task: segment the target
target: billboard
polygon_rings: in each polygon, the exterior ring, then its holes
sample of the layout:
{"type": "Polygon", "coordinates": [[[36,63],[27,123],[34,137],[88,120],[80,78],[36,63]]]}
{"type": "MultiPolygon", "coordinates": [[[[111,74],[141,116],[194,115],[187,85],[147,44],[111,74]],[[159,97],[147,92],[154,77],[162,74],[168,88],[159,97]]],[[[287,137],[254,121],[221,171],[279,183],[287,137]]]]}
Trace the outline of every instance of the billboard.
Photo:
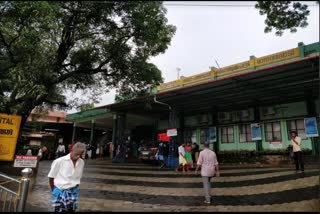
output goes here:
{"type": "Polygon", "coordinates": [[[21,120],[21,116],[4,114],[0,114],[0,160],[3,161],[12,161],[14,158],[18,135],[19,135],[19,131],[21,120]]]}

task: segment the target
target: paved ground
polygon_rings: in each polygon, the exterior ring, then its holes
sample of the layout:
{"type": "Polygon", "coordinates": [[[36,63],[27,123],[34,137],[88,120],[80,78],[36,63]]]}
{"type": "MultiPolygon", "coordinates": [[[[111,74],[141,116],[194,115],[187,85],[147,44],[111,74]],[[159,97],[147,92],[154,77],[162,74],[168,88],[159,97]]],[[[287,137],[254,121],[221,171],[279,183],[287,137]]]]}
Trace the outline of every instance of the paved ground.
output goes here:
{"type": "MultiPolygon", "coordinates": [[[[293,168],[279,168],[238,166],[221,166],[221,177],[213,179],[213,204],[209,205],[202,204],[204,200],[201,177],[192,173],[183,175],[182,173],[175,174],[172,170],[165,169],[159,170],[157,166],[133,163],[113,163],[109,160],[86,160],[84,175],[80,186],[79,211],[127,211],[131,212],[146,211],[172,211],[176,212],[187,211],[267,211],[309,211],[320,212],[319,193],[319,169],[306,166],[306,171],[304,175],[296,174],[293,168]]],[[[51,194],[47,176],[50,167],[51,161],[41,161],[39,167],[38,174],[32,189],[30,192],[26,212],[39,211],[49,211],[51,194]]]]}

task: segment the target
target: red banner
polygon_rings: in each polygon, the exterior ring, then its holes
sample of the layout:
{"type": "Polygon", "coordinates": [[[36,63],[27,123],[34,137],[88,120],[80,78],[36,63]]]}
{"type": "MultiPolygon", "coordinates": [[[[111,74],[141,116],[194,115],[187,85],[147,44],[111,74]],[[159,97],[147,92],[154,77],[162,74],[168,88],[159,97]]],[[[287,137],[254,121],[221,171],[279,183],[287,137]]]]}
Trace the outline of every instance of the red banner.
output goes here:
{"type": "Polygon", "coordinates": [[[168,133],[159,133],[158,136],[158,140],[160,141],[169,142],[170,141],[170,137],[166,134],[168,133]]]}

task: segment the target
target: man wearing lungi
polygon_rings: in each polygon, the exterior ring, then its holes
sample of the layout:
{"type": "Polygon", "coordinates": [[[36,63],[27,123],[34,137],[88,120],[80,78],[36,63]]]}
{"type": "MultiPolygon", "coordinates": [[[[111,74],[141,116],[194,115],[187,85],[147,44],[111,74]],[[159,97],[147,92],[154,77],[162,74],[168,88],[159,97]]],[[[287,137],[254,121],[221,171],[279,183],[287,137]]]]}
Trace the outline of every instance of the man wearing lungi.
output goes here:
{"type": "Polygon", "coordinates": [[[53,196],[51,202],[54,212],[74,212],[78,207],[78,197],[80,180],[82,176],[84,167],[84,160],[80,158],[86,149],[86,145],[79,142],[73,145],[72,150],[69,154],[61,157],[53,161],[49,174],[48,173],[50,187],[52,191],[53,196]]]}

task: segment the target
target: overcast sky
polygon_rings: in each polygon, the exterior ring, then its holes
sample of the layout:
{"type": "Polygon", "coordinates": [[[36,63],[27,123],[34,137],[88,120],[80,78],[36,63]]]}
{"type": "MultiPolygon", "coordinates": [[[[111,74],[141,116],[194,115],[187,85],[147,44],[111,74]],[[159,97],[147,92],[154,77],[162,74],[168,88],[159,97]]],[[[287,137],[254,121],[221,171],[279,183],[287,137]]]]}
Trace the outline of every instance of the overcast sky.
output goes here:
{"type": "MultiPolygon", "coordinates": [[[[195,1],[181,2],[165,1],[164,4],[167,9],[167,15],[168,23],[177,27],[176,33],[172,39],[171,44],[165,53],[149,60],[161,70],[165,82],[173,81],[177,79],[177,68],[181,68],[180,75],[184,76],[188,76],[207,71],[211,65],[217,67],[216,59],[220,67],[226,66],[248,60],[251,55],[258,57],[297,47],[299,42],[306,44],[314,43],[319,41],[319,5],[314,1],[303,2],[309,5],[310,14],[308,18],[309,25],[305,28],[298,28],[298,32],[290,33],[287,29],[281,37],[275,35],[274,30],[270,33],[264,34],[265,23],[264,25],[265,16],[261,16],[258,10],[254,8],[255,1],[236,1],[238,2],[211,1],[203,2],[195,1]]],[[[114,90],[109,93],[104,95],[101,102],[95,106],[100,106],[114,103],[114,90]]]]}

